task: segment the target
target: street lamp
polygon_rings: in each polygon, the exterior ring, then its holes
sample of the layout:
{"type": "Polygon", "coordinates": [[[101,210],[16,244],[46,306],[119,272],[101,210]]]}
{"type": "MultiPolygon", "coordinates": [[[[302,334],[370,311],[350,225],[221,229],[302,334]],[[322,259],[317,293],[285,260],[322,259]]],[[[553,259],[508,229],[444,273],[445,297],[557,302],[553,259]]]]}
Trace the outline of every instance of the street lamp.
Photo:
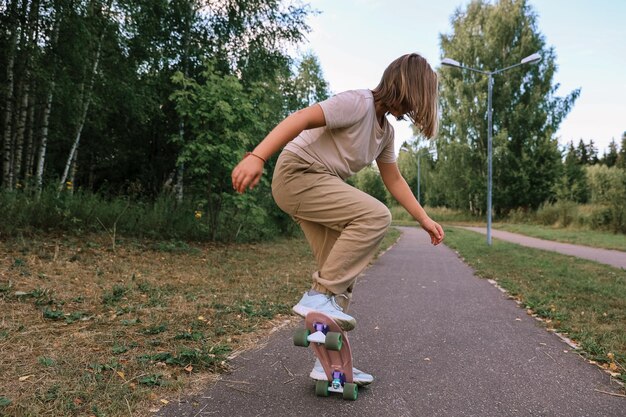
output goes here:
{"type": "Polygon", "coordinates": [[[488,162],[488,174],[487,197],[487,241],[488,245],[492,245],[491,233],[492,211],[492,104],[493,82],[493,76],[518,66],[525,64],[537,64],[541,59],[540,53],[535,53],[522,59],[519,63],[494,71],[486,71],[464,66],[454,59],[449,58],[445,58],[441,61],[441,65],[453,67],[488,75],[488,162]]]}

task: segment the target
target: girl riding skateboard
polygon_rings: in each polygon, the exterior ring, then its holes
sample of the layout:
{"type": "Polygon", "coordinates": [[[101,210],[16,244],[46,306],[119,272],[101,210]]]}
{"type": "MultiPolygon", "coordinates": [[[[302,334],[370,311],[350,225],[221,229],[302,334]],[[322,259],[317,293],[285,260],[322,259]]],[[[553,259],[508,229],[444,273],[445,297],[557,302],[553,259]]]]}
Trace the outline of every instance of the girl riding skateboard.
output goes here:
{"type": "MultiPolygon", "coordinates": [[[[232,172],[232,185],[239,194],[257,186],[263,172],[264,163],[275,153],[284,147],[278,159],[272,181],[272,192],[277,205],[300,225],[317,261],[318,269],[313,274],[313,286],[292,309],[303,318],[308,312],[319,311],[329,315],[345,330],[352,330],[357,322],[347,311],[357,277],[372,259],[391,221],[390,211],[383,203],[346,183],[346,179],[375,161],[383,181],[390,193],[430,235],[432,244],[437,245],[444,239],[443,228],[428,216],[399,172],[394,151],[394,132],[386,116],[390,114],[398,119],[408,118],[428,138],[435,137],[438,128],[437,75],[425,59],[414,53],[399,57],[387,67],[378,86],[372,90],[367,89],[347,91],[294,113],[277,125],[253,151],[248,153],[232,172]]],[[[355,369],[355,382],[365,384],[373,380],[372,376],[355,369]]],[[[319,373],[317,362],[311,374],[319,373]]]]}

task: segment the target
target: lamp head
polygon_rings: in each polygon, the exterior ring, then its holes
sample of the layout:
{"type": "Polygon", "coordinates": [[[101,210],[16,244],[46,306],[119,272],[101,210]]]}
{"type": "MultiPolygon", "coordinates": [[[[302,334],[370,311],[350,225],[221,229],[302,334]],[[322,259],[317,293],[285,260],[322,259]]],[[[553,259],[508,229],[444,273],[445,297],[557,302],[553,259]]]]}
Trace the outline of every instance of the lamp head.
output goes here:
{"type": "Polygon", "coordinates": [[[459,67],[461,66],[459,62],[450,58],[444,58],[441,62],[442,65],[447,66],[455,67],[459,67]]]}
{"type": "Polygon", "coordinates": [[[522,59],[521,64],[525,64],[527,63],[531,64],[535,64],[539,62],[542,59],[539,53],[535,53],[522,59]]]}

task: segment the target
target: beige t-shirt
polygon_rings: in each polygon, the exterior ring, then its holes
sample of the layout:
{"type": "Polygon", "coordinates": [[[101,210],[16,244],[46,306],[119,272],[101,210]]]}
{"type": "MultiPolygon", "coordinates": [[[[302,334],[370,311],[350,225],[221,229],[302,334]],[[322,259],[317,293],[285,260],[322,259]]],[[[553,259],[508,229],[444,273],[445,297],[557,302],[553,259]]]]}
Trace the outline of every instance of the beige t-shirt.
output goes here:
{"type": "Polygon", "coordinates": [[[304,131],[286,146],[285,150],[292,152],[309,162],[319,162],[326,166],[330,171],[344,180],[376,160],[385,163],[393,163],[397,161],[394,151],[394,133],[393,128],[385,118],[383,128],[377,122],[373,95],[371,91],[363,89],[343,92],[319,103],[325,116],[326,126],[304,131]]]}

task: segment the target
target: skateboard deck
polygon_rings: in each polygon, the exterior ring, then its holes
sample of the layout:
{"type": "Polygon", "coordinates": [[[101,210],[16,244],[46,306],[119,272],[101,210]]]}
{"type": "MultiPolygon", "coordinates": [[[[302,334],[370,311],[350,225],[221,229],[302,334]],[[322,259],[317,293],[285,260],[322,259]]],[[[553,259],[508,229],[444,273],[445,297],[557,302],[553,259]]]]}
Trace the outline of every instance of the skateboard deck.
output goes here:
{"type": "Polygon", "coordinates": [[[322,380],[316,382],[316,396],[328,396],[330,392],[341,393],[344,399],[356,400],[358,393],[358,388],[353,379],[352,353],[347,335],[332,318],[320,312],[309,312],[305,319],[305,328],[297,330],[293,337],[295,346],[311,347],[314,353],[321,363],[327,378],[326,382],[322,380]]]}

